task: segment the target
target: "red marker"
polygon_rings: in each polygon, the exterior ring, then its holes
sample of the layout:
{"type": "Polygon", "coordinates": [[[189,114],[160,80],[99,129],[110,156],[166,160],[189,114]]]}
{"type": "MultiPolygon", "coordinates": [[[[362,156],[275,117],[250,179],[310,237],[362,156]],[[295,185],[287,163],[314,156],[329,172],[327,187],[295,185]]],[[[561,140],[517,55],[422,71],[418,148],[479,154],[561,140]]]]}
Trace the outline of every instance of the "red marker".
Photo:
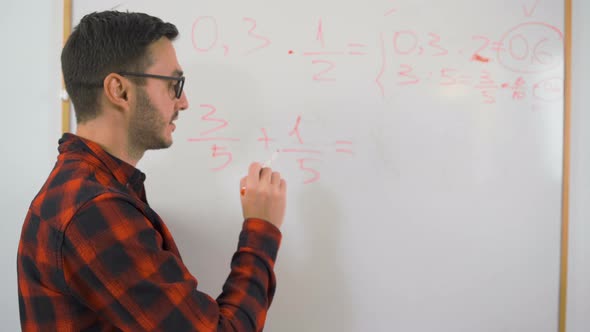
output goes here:
{"type": "Polygon", "coordinates": [[[478,54],[475,54],[472,59],[476,61],[478,61],[486,63],[490,61],[490,59],[482,56],[478,54]]]}

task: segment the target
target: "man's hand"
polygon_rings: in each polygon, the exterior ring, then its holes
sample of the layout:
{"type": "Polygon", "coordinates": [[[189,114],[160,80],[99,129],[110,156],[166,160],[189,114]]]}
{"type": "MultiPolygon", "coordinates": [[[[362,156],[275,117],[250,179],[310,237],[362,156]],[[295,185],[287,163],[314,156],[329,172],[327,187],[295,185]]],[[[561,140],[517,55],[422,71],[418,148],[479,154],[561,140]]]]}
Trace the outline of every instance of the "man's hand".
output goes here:
{"type": "Polygon", "coordinates": [[[241,197],[242,208],[244,218],[256,218],[265,220],[280,228],[283,223],[286,206],[286,181],[282,178],[278,172],[273,172],[271,168],[266,167],[262,168],[260,164],[255,162],[250,165],[248,175],[241,179],[240,185],[243,190],[241,197]]]}

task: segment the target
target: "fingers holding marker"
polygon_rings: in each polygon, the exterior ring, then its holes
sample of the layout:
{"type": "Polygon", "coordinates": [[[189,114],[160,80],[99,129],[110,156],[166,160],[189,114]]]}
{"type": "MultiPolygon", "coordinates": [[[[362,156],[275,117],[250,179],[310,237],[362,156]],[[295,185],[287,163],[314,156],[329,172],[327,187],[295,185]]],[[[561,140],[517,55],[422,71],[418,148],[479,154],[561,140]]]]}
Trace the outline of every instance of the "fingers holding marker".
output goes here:
{"type": "Polygon", "coordinates": [[[261,166],[258,162],[253,162],[255,163],[250,164],[249,168],[248,175],[241,180],[240,185],[241,186],[240,193],[242,196],[245,195],[247,187],[251,188],[257,186],[259,182],[260,178],[261,166]]]}
{"type": "Polygon", "coordinates": [[[245,219],[254,218],[265,220],[278,227],[282,225],[284,219],[286,202],[286,182],[281,177],[280,172],[275,172],[269,167],[263,167],[258,163],[252,163],[248,171],[248,175],[240,180],[242,211],[245,219]]]}
{"type": "Polygon", "coordinates": [[[277,157],[280,150],[276,149],[271,156],[267,161],[261,164],[256,162],[250,165],[248,175],[245,182],[241,181],[240,186],[240,193],[242,196],[245,195],[247,187],[258,186],[261,182],[271,184],[279,184],[280,180],[280,174],[275,174],[270,167],[272,163],[277,157]]]}
{"type": "Polygon", "coordinates": [[[272,169],[268,167],[265,167],[261,169],[260,174],[260,180],[259,178],[260,183],[265,185],[271,182],[272,170],[272,169]]]}
{"type": "Polygon", "coordinates": [[[280,182],[280,186],[279,186],[281,193],[285,193],[287,189],[287,184],[285,179],[281,179],[280,182]]]}
{"type": "Polygon", "coordinates": [[[276,172],[272,172],[271,179],[271,184],[274,185],[279,186],[281,181],[281,178],[280,173],[275,171],[276,172]]]}
{"type": "Polygon", "coordinates": [[[250,166],[247,178],[247,182],[246,185],[255,184],[259,183],[260,175],[262,168],[261,164],[257,162],[253,162],[250,166]]]}
{"type": "Polygon", "coordinates": [[[251,165],[251,170],[254,170],[254,173],[250,173],[247,177],[242,178],[240,182],[240,194],[243,196],[246,192],[246,188],[254,188],[262,186],[267,186],[273,183],[273,177],[276,172],[272,172],[272,169],[268,167],[260,168],[252,167],[251,165]],[[260,171],[256,171],[257,168],[260,171]]]}

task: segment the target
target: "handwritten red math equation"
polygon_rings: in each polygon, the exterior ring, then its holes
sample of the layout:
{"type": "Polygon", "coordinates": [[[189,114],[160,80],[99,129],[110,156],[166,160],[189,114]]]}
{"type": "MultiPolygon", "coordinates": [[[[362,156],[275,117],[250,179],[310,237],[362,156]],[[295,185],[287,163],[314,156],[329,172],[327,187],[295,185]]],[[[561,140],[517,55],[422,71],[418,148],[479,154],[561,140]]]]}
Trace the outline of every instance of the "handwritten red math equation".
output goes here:
{"type": "MultiPolygon", "coordinates": [[[[210,104],[202,104],[199,106],[207,111],[200,119],[207,124],[209,128],[199,133],[198,137],[188,139],[189,142],[200,143],[211,143],[210,147],[212,152],[210,156],[219,163],[210,170],[215,172],[220,171],[228,167],[234,160],[232,151],[228,144],[241,141],[239,138],[222,136],[223,130],[227,128],[230,124],[228,120],[216,117],[213,117],[217,111],[216,107],[210,104]]],[[[308,147],[301,134],[302,116],[298,115],[292,129],[287,133],[292,139],[293,145],[287,148],[280,149],[281,154],[293,155],[298,167],[304,174],[303,184],[310,184],[319,181],[321,177],[320,166],[323,161],[322,157],[325,155],[325,151],[318,149],[308,147]]],[[[332,148],[335,153],[354,156],[353,142],[348,140],[337,140],[333,142],[332,148]]],[[[265,150],[269,150],[271,143],[276,144],[277,139],[270,137],[266,128],[260,128],[261,136],[257,138],[257,142],[262,144],[265,150]]]]}
{"type": "MultiPolygon", "coordinates": [[[[546,73],[555,68],[559,68],[561,56],[555,53],[563,48],[563,33],[556,27],[546,22],[524,22],[508,29],[497,39],[475,33],[462,49],[453,49],[445,45],[447,41],[445,37],[435,32],[422,32],[409,28],[397,30],[387,34],[381,32],[378,37],[378,50],[381,60],[373,80],[381,96],[385,97],[388,86],[385,79],[392,74],[396,74],[395,87],[407,87],[428,82],[437,83],[442,86],[465,85],[472,81],[471,86],[482,95],[482,102],[487,105],[496,103],[495,91],[506,87],[506,82],[496,83],[492,77],[498,70],[489,66],[494,65],[498,68],[521,75],[522,80],[528,79],[522,75],[546,73]],[[428,57],[441,59],[440,71],[430,70],[426,73],[420,73],[420,60],[428,57]],[[471,73],[459,73],[466,63],[475,63],[485,66],[477,78],[471,73]],[[442,60],[458,55],[466,62],[443,65],[442,60]],[[387,54],[390,48],[393,55],[387,54]],[[394,60],[400,63],[394,65],[394,60]]],[[[194,21],[192,29],[192,40],[194,49],[199,53],[221,52],[224,56],[235,55],[247,56],[260,53],[273,45],[267,33],[270,29],[251,17],[243,17],[240,27],[242,39],[238,48],[228,45],[220,35],[220,27],[215,16],[201,16],[194,21]]],[[[371,51],[364,42],[356,40],[350,40],[343,45],[328,47],[329,32],[333,33],[334,29],[329,29],[324,19],[320,17],[314,32],[317,49],[298,52],[288,51],[289,56],[295,54],[311,60],[309,62],[315,69],[310,78],[314,83],[336,83],[341,76],[341,67],[338,60],[345,56],[350,57],[367,58],[371,51]]],[[[537,92],[532,94],[542,101],[548,101],[543,95],[552,94],[552,91],[543,91],[541,82],[531,84],[537,92]]],[[[385,19],[391,19],[401,11],[393,4],[384,11],[385,19]]],[[[513,100],[520,100],[526,95],[521,91],[515,91],[513,100]]],[[[534,11],[536,5],[530,11],[528,18],[534,11]]],[[[523,86],[522,82],[516,82],[516,86],[523,86]]]]}

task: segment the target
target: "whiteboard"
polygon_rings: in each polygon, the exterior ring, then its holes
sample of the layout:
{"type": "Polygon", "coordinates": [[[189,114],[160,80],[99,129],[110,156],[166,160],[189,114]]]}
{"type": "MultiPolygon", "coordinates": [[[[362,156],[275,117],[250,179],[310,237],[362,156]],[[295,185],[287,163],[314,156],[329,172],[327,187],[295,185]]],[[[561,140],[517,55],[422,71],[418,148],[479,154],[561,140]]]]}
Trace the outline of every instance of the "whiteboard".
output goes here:
{"type": "Polygon", "coordinates": [[[112,8],[149,13],[177,25],[181,34],[174,45],[187,78],[185,88],[191,107],[180,115],[171,149],[146,153],[138,167],[147,174],[147,200],[169,225],[189,270],[198,278],[199,288],[216,298],[227,275],[241,225],[238,183],[252,160],[264,161],[277,149],[281,151],[273,165],[288,181],[288,200],[283,241],[276,267],[278,289],[267,319],[266,331],[371,331],[536,332],[557,331],[563,137],[563,52],[564,2],[541,0],[482,0],[284,1],[101,1],[78,0],[74,2],[74,25],[85,13],[112,8]]]}

